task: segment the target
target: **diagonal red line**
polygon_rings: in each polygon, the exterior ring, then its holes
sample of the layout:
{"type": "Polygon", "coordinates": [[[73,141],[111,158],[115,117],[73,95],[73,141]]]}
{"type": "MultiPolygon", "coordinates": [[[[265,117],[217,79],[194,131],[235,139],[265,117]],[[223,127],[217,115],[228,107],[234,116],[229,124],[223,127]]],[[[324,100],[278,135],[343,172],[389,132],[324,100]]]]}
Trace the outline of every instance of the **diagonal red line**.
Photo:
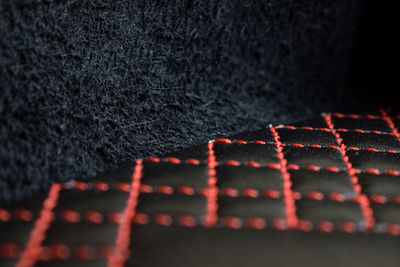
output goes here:
{"type": "Polygon", "coordinates": [[[53,220],[54,216],[53,211],[57,204],[58,203],[59,193],[62,187],[60,184],[53,184],[50,189],[48,196],[44,202],[38,218],[35,223],[34,227],[30,233],[29,238],[24,249],[21,254],[19,260],[16,265],[18,267],[29,267],[34,266],[38,259],[42,250],[42,243],[46,237],[46,233],[50,226],[53,220]]]}
{"type": "Polygon", "coordinates": [[[216,223],[218,219],[218,190],[216,174],[216,170],[215,168],[217,165],[214,149],[214,142],[210,142],[208,145],[208,162],[207,160],[208,168],[208,186],[209,186],[207,194],[207,200],[206,213],[204,225],[208,227],[213,227],[216,223]]]}
{"type": "Polygon", "coordinates": [[[273,127],[270,127],[270,131],[273,133],[276,148],[278,157],[280,161],[280,170],[282,174],[283,184],[283,194],[285,206],[285,211],[287,224],[290,229],[297,229],[299,225],[299,220],[296,214],[296,208],[294,194],[292,190],[292,183],[290,175],[287,168],[287,161],[284,156],[282,142],[281,144],[279,133],[278,135],[277,126],[273,127]]]}
{"type": "Polygon", "coordinates": [[[383,120],[385,120],[388,125],[391,129],[394,136],[400,141],[400,135],[397,128],[396,127],[392,119],[383,108],[379,110],[382,116],[383,120]]]}
{"type": "Polygon", "coordinates": [[[340,150],[339,150],[346,165],[347,172],[350,178],[356,197],[355,199],[357,200],[360,206],[362,214],[365,224],[365,231],[371,231],[375,224],[375,220],[373,216],[373,211],[370,205],[370,202],[367,196],[362,192],[362,188],[360,184],[359,185],[359,180],[356,174],[357,170],[355,169],[350,161],[348,156],[346,152],[347,147],[343,142],[343,140],[340,135],[336,130],[332,121],[332,114],[324,114],[323,116],[327,125],[336,138],[340,150]]]}
{"type": "Polygon", "coordinates": [[[132,176],[132,181],[129,196],[125,206],[121,220],[119,221],[119,225],[116,239],[115,244],[115,248],[108,260],[108,267],[120,267],[124,266],[125,262],[129,257],[129,252],[131,229],[131,223],[135,215],[136,215],[139,198],[141,182],[143,166],[143,162],[141,159],[137,159],[135,167],[134,172],[132,176]]]}

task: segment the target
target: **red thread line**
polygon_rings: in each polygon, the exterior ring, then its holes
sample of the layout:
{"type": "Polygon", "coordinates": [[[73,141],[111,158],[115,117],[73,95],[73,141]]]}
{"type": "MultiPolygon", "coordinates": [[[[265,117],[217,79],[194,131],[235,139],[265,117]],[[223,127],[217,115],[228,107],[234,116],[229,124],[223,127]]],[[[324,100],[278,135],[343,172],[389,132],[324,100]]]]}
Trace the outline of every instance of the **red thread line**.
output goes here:
{"type": "MultiPolygon", "coordinates": [[[[103,246],[98,248],[88,245],[82,245],[71,247],[63,243],[59,243],[48,246],[42,248],[40,258],[42,260],[66,260],[70,258],[72,253],[77,259],[84,260],[93,260],[97,255],[104,259],[109,258],[112,248],[108,246],[103,246]]],[[[264,218],[256,217],[243,218],[235,217],[225,217],[221,219],[221,227],[226,228],[238,229],[245,228],[250,228],[262,230],[268,227],[279,230],[286,230],[286,224],[282,218],[271,219],[267,222],[264,218]]],[[[165,226],[169,226],[176,224],[186,227],[193,227],[200,225],[197,219],[190,215],[175,216],[175,221],[172,216],[167,214],[154,214],[151,222],[149,214],[137,213],[133,222],[137,224],[146,225],[152,222],[165,226]]],[[[312,222],[307,220],[300,220],[297,230],[306,231],[315,230],[330,233],[335,230],[348,233],[354,233],[359,230],[355,223],[347,221],[338,223],[327,221],[312,222]]],[[[0,257],[7,258],[17,258],[20,250],[19,245],[12,242],[0,243],[0,257]]],[[[396,236],[400,235],[400,224],[390,223],[386,225],[385,233],[396,236]]],[[[371,234],[376,232],[370,231],[371,234]]]]}
{"type": "Polygon", "coordinates": [[[20,257],[16,265],[18,267],[29,267],[34,266],[37,261],[42,250],[42,243],[46,237],[46,233],[51,224],[54,217],[53,210],[56,206],[58,202],[59,194],[62,187],[60,184],[54,184],[50,188],[48,196],[44,202],[42,209],[39,214],[39,216],[34,225],[34,227],[30,233],[29,238],[24,249],[20,255],[20,257]]]}
{"type": "MultiPolygon", "coordinates": [[[[96,247],[88,245],[80,245],[72,247],[62,243],[59,243],[48,246],[44,246],[41,251],[39,258],[41,261],[60,260],[67,260],[73,257],[82,260],[92,260],[99,256],[100,258],[107,259],[110,253],[112,248],[109,246],[104,246],[96,247]]],[[[20,248],[18,244],[11,242],[0,244],[0,256],[7,258],[17,258],[20,251],[20,248]]]]}
{"type": "MultiPolygon", "coordinates": [[[[57,219],[63,220],[72,223],[78,223],[84,220],[85,221],[98,224],[103,222],[105,220],[115,223],[119,223],[121,219],[122,215],[120,212],[109,212],[105,214],[94,210],[90,210],[83,213],[79,211],[68,209],[58,211],[57,219]]],[[[260,190],[249,188],[243,190],[226,187],[220,189],[220,194],[224,196],[235,198],[241,195],[246,197],[255,198],[260,198],[264,197],[276,199],[281,198],[281,193],[276,190],[260,190]]],[[[300,192],[294,191],[294,197],[296,200],[307,199],[311,199],[320,201],[325,200],[329,200],[338,202],[353,201],[358,201],[357,197],[355,198],[346,199],[344,194],[336,192],[325,193],[317,191],[300,192]]],[[[400,195],[397,195],[390,198],[386,196],[377,194],[373,194],[368,197],[371,202],[382,204],[391,203],[396,204],[400,204],[400,195]]],[[[11,219],[10,211],[4,209],[0,209],[0,221],[10,221],[11,219]]],[[[146,189],[141,193],[151,193],[158,192],[166,194],[173,194],[169,192],[161,192],[155,189],[150,190],[146,189]]],[[[192,194],[188,194],[184,191],[180,191],[179,187],[171,191],[187,195],[194,195],[192,194]]],[[[204,192],[202,189],[201,195],[206,195],[207,188],[204,188],[204,192]]],[[[194,190],[194,188],[183,186],[185,189],[190,188],[194,190]]],[[[23,210],[27,212],[31,213],[33,211],[23,210]]]]}
{"type": "Polygon", "coordinates": [[[136,213],[139,197],[143,166],[143,162],[141,159],[137,159],[135,167],[134,172],[132,176],[132,183],[130,189],[129,195],[121,220],[120,220],[116,239],[115,244],[115,249],[111,255],[108,260],[108,267],[115,267],[124,266],[125,262],[129,257],[130,235],[131,231],[131,223],[136,213]]]}
{"type": "Polygon", "coordinates": [[[400,135],[392,119],[383,108],[379,110],[382,115],[384,121],[385,120],[388,125],[391,129],[394,136],[400,141],[400,135]]]}
{"type": "MultiPolygon", "coordinates": [[[[264,144],[274,145],[274,143],[257,140],[255,141],[233,140],[226,138],[217,139],[214,143],[237,144],[249,144],[253,143],[260,144],[264,144]]],[[[341,150],[338,146],[330,145],[308,144],[295,143],[289,144],[285,143],[281,143],[282,146],[290,146],[304,148],[304,147],[313,148],[329,148],[337,150],[341,150]]],[[[390,153],[399,154],[400,151],[391,150],[391,149],[384,150],[371,147],[363,148],[352,146],[350,147],[346,147],[346,150],[367,151],[381,153],[390,153]]],[[[152,157],[144,160],[147,162],[159,163],[160,162],[172,162],[173,159],[173,164],[182,164],[182,160],[176,158],[163,158],[152,157]]],[[[188,164],[198,165],[202,162],[193,158],[189,160],[196,163],[188,162],[188,160],[184,161],[188,164]]],[[[291,126],[283,126],[280,128],[289,127],[291,126]]],[[[335,131],[340,132],[340,128],[335,131]]],[[[389,134],[393,136],[395,134],[391,133],[389,134]]]]}
{"type": "MultiPolygon", "coordinates": [[[[279,125],[281,126],[276,126],[280,129],[299,130],[321,131],[327,132],[331,131],[327,128],[321,127],[320,128],[316,127],[304,126],[300,126],[298,127],[290,125],[279,125]]],[[[392,133],[383,131],[375,130],[352,129],[351,129],[340,128],[336,129],[339,132],[351,132],[364,133],[368,133],[384,135],[393,135],[392,133]]]]}
{"type": "MultiPolygon", "coordinates": [[[[66,260],[70,258],[72,250],[75,257],[82,260],[93,260],[98,254],[102,259],[107,259],[111,253],[111,247],[105,246],[98,248],[88,245],[82,245],[71,247],[65,244],[59,243],[44,247],[42,248],[40,258],[42,260],[66,260]]],[[[237,217],[225,217],[221,219],[221,227],[226,228],[238,229],[245,228],[250,228],[262,230],[268,227],[279,230],[286,230],[286,225],[283,219],[279,218],[275,219],[271,219],[267,222],[264,218],[256,217],[250,217],[245,219],[237,217]]],[[[186,215],[176,216],[175,221],[171,215],[163,214],[155,214],[152,222],[147,214],[137,213],[134,219],[134,223],[144,225],[149,224],[153,222],[165,226],[169,226],[176,224],[186,227],[194,227],[199,224],[197,219],[190,215],[186,215]]],[[[347,221],[335,224],[329,221],[312,222],[307,220],[300,220],[297,230],[308,231],[315,230],[330,233],[336,230],[341,232],[352,233],[359,231],[355,223],[347,221]]],[[[17,258],[20,250],[18,244],[10,242],[0,244],[0,256],[6,258],[17,258]]],[[[400,224],[388,223],[384,232],[395,236],[400,236],[400,224]]],[[[371,234],[376,232],[370,231],[371,234]]]]}
{"type": "Polygon", "coordinates": [[[174,157],[161,158],[157,157],[150,157],[148,158],[147,158],[143,161],[148,162],[159,163],[165,161],[163,162],[168,162],[174,164],[182,164],[184,163],[194,165],[198,165],[202,162],[200,160],[191,158],[189,159],[184,160],[174,157]]]}
{"type": "Polygon", "coordinates": [[[216,173],[216,168],[217,164],[215,155],[213,147],[215,142],[210,142],[208,145],[208,186],[209,186],[207,194],[206,216],[205,217],[205,226],[209,227],[213,227],[216,223],[218,219],[218,202],[217,204],[218,198],[218,191],[216,173]]]}
{"type": "MultiPolygon", "coordinates": [[[[307,144],[295,143],[289,144],[285,143],[281,143],[282,146],[291,146],[305,148],[303,147],[318,148],[329,148],[339,150],[341,149],[337,146],[331,145],[307,144]]],[[[257,140],[255,141],[233,140],[225,138],[223,138],[216,140],[221,143],[230,144],[236,143],[237,144],[247,144],[251,143],[264,144],[273,144],[271,145],[275,144],[273,143],[257,140]]],[[[363,150],[375,152],[392,153],[400,153],[400,151],[388,150],[382,150],[370,147],[366,148],[355,147],[353,146],[351,147],[345,148],[348,150],[352,150],[363,151],[363,150]]],[[[281,126],[281,128],[284,128],[289,127],[289,129],[296,129],[295,127],[291,128],[293,126],[281,126]]],[[[330,130],[326,128],[322,128],[328,130],[330,130]]]]}
{"type": "MultiPolygon", "coordinates": [[[[352,147],[346,147],[346,150],[351,151],[351,150],[362,151],[367,151],[381,153],[386,153],[399,154],[400,152],[400,151],[390,150],[391,149],[383,150],[370,147],[364,148],[363,148],[351,146],[352,147]]],[[[328,145],[328,146],[316,144],[305,145],[300,143],[286,144],[282,143],[282,146],[291,146],[305,148],[303,147],[318,148],[328,148],[338,150],[340,151],[340,148],[338,146],[328,145]]]]}
{"type": "Polygon", "coordinates": [[[332,113],[331,116],[339,118],[344,118],[361,119],[383,119],[380,116],[368,114],[363,115],[353,114],[347,114],[339,113],[335,112],[337,113],[332,113]]]}
{"type": "Polygon", "coordinates": [[[290,229],[296,229],[299,225],[299,221],[296,214],[296,210],[295,201],[292,189],[292,182],[287,167],[287,161],[284,156],[282,144],[279,139],[280,139],[279,135],[275,127],[270,127],[270,131],[271,131],[274,137],[277,153],[278,157],[280,161],[280,170],[282,174],[283,184],[283,194],[285,205],[285,211],[287,224],[290,229]]]}
{"type": "Polygon", "coordinates": [[[332,133],[336,138],[338,145],[339,145],[341,154],[343,159],[346,164],[347,171],[351,180],[353,187],[354,191],[358,196],[358,200],[361,210],[365,223],[365,229],[367,232],[372,230],[374,226],[375,222],[373,215],[373,211],[370,205],[370,202],[367,196],[363,192],[362,194],[362,189],[357,176],[356,175],[357,171],[353,167],[346,153],[346,145],[342,141],[344,140],[340,136],[340,134],[335,130],[333,122],[330,114],[323,115],[326,122],[332,133]]]}
{"type": "MultiPolygon", "coordinates": [[[[261,230],[267,228],[267,227],[280,230],[287,230],[288,226],[284,219],[280,218],[270,219],[268,222],[265,218],[255,217],[242,218],[238,217],[231,216],[227,217],[220,217],[218,227],[235,229],[248,228],[260,229],[261,230]]],[[[202,226],[200,222],[196,217],[189,215],[174,216],[163,213],[151,215],[140,213],[137,214],[133,221],[135,224],[146,225],[153,223],[159,224],[165,226],[169,226],[176,224],[186,227],[202,226]]],[[[336,223],[329,221],[324,221],[312,222],[308,220],[299,220],[298,226],[295,228],[296,230],[307,231],[316,230],[326,232],[331,232],[335,230],[348,233],[353,233],[359,230],[354,222],[347,221],[336,223]]],[[[400,235],[400,224],[387,224],[386,233],[393,235],[400,235]]],[[[374,233],[373,230],[367,233],[374,233]]]]}
{"type": "MultiPolygon", "coordinates": [[[[207,196],[208,192],[208,188],[201,188],[197,189],[189,186],[181,186],[175,187],[167,185],[141,185],[141,193],[159,193],[171,195],[176,193],[181,194],[192,196],[196,194],[208,197],[207,196]]],[[[265,197],[274,198],[280,198],[280,192],[274,189],[270,189],[260,190],[251,188],[237,189],[230,187],[223,187],[225,188],[220,188],[218,193],[223,196],[236,197],[243,196],[255,198],[261,195],[265,197]]]]}
{"type": "MultiPolygon", "coordinates": [[[[234,160],[228,160],[224,162],[216,162],[217,166],[229,165],[230,166],[245,166],[258,168],[261,167],[265,167],[277,170],[280,170],[280,165],[276,163],[260,163],[252,161],[246,162],[245,163],[234,160]]],[[[342,170],[337,167],[333,166],[320,166],[309,164],[304,167],[296,164],[287,164],[287,168],[291,170],[302,170],[323,171],[321,170],[332,172],[338,172],[342,170]]],[[[381,170],[374,168],[369,168],[364,170],[353,168],[357,173],[365,173],[377,175],[384,174],[395,176],[400,176],[400,170],[395,170],[391,169],[387,170],[381,170]]]]}

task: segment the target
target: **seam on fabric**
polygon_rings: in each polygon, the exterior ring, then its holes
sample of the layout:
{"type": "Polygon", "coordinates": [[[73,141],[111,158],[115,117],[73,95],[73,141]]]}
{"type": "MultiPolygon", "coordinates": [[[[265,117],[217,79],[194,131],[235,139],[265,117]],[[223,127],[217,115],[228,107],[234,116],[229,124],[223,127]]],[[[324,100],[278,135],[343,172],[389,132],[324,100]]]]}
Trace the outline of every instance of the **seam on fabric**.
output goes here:
{"type": "Polygon", "coordinates": [[[323,116],[328,126],[332,133],[336,138],[338,144],[340,148],[340,150],[343,160],[346,164],[347,171],[349,175],[351,182],[353,186],[353,189],[357,196],[358,201],[361,209],[362,216],[364,217],[365,227],[365,231],[370,231],[374,228],[375,220],[373,215],[373,211],[370,205],[370,202],[367,196],[362,192],[362,188],[359,182],[359,180],[356,174],[358,172],[354,168],[346,152],[346,146],[343,142],[343,140],[340,135],[336,130],[332,121],[332,114],[324,114],[323,116]]]}
{"type": "Polygon", "coordinates": [[[116,238],[115,241],[115,248],[108,260],[108,267],[123,267],[130,255],[129,250],[130,244],[131,224],[132,220],[136,213],[139,200],[141,180],[142,176],[143,168],[143,162],[141,159],[137,159],[135,167],[132,176],[132,181],[131,185],[128,199],[125,206],[121,220],[120,220],[116,238]]]}
{"type": "Polygon", "coordinates": [[[28,240],[24,249],[21,253],[18,261],[16,264],[17,267],[30,267],[34,266],[38,259],[42,249],[42,242],[46,239],[46,235],[47,231],[50,227],[53,220],[54,216],[53,210],[57,205],[60,192],[63,187],[59,184],[53,184],[50,188],[48,196],[43,203],[43,206],[38,218],[35,222],[34,227],[30,233],[28,240]]]}

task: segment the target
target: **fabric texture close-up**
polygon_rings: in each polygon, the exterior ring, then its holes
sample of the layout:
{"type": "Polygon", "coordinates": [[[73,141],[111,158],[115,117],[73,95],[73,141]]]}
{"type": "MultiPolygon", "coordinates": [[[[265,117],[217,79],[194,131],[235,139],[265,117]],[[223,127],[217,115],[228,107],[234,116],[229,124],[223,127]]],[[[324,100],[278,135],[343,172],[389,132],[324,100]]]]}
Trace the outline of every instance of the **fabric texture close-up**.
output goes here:
{"type": "Polygon", "coordinates": [[[271,125],[266,128],[229,137],[212,140],[208,143],[157,157],[140,159],[116,172],[104,174],[85,181],[73,180],[60,184],[53,184],[48,193],[19,204],[0,209],[0,266],[104,266],[238,266],[399,266],[400,209],[400,117],[382,110],[372,114],[357,114],[327,113],[313,119],[286,125],[271,125]]]}
{"type": "Polygon", "coordinates": [[[365,0],[302,0],[244,1],[240,0],[174,1],[111,0],[75,1],[0,0],[0,105],[0,163],[0,203],[11,203],[46,189],[53,183],[94,175],[120,167],[127,162],[142,157],[157,155],[206,142],[210,138],[257,129],[270,122],[306,119],[320,112],[332,111],[348,101],[344,86],[359,31],[360,17],[365,0]]]}
{"type": "Polygon", "coordinates": [[[396,0],[102,0],[1,0],[0,8],[0,266],[34,267],[39,266],[179,267],[216,266],[400,266],[400,110],[396,93],[400,87],[397,64],[400,60],[400,37],[398,33],[400,1],[396,0]]]}

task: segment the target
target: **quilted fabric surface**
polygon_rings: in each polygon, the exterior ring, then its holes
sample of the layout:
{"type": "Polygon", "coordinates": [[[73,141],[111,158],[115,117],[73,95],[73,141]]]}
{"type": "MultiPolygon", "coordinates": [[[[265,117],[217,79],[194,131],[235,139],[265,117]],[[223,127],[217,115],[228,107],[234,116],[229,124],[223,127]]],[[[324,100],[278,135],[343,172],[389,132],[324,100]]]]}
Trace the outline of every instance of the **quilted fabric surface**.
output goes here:
{"type": "Polygon", "coordinates": [[[12,206],[0,208],[0,266],[250,266],[355,266],[395,266],[399,264],[400,206],[400,117],[382,110],[375,114],[325,114],[313,120],[287,125],[272,125],[265,129],[211,141],[207,144],[163,156],[137,160],[132,166],[94,178],[52,185],[48,193],[12,206]]]}

